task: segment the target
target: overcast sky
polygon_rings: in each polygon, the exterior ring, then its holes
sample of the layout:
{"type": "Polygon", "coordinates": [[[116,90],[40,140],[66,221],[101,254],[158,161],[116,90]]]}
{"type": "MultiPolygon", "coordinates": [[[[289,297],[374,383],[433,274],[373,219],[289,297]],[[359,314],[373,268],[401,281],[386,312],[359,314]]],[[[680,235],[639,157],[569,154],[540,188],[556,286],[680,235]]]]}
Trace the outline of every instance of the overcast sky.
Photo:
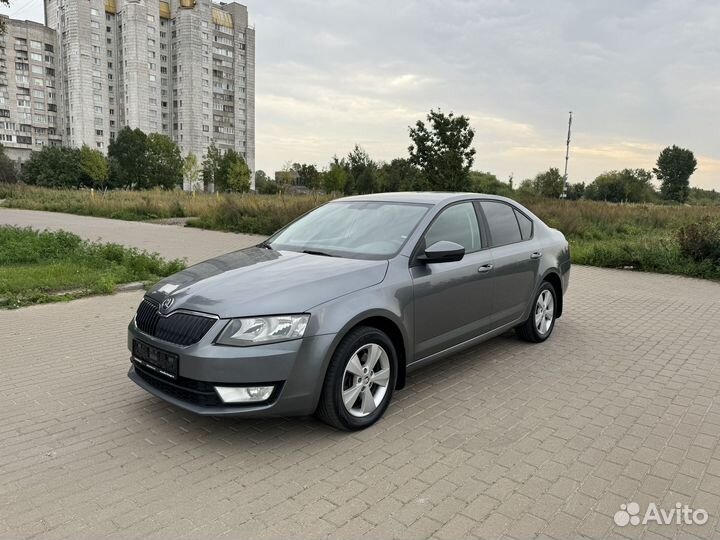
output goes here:
{"type": "MultiPolygon", "coordinates": [[[[570,181],[590,181],[602,171],[627,167],[652,168],[660,149],[673,143],[693,150],[700,164],[690,184],[720,190],[720,1],[708,0],[519,1],[489,0],[246,0],[257,32],[256,166],[270,173],[289,161],[314,163],[323,168],[334,154],[344,155],[358,142],[378,161],[407,155],[408,127],[434,107],[468,116],[475,131],[476,169],[491,171],[506,180],[512,173],[517,182],[550,166],[563,167],[568,110],[574,114],[569,173],[570,181]]],[[[12,0],[9,12],[13,17],[43,21],[42,0],[12,0]]]]}

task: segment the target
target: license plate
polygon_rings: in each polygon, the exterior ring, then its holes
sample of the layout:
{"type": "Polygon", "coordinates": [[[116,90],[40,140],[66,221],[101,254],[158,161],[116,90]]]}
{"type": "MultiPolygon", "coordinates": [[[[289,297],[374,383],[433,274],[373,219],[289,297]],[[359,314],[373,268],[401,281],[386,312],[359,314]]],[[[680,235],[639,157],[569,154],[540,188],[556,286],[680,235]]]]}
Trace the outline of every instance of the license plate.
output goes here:
{"type": "Polygon", "coordinates": [[[176,378],[178,373],[178,356],[174,354],[166,352],[136,340],[133,340],[133,358],[142,366],[159,373],[172,378],[176,378]]]}

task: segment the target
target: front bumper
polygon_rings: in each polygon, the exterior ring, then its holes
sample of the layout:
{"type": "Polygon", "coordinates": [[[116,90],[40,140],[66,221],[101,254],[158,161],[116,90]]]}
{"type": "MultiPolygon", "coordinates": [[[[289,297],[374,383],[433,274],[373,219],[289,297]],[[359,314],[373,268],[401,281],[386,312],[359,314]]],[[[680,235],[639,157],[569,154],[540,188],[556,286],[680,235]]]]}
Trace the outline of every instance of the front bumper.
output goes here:
{"type": "MultiPolygon", "coordinates": [[[[214,345],[212,341],[217,332],[211,331],[199,342],[189,347],[181,347],[152,337],[141,332],[131,322],[128,335],[128,345],[131,351],[133,338],[178,356],[178,378],[174,379],[152,371],[141,365],[131,356],[132,365],[127,376],[148,392],[176,406],[200,415],[257,417],[262,416],[288,416],[312,414],[317,406],[335,335],[331,334],[307,337],[287,342],[249,347],[233,347],[214,345]],[[215,386],[260,386],[270,384],[277,387],[269,399],[263,402],[243,404],[224,404],[214,389],[215,386]]],[[[218,322],[219,328],[225,322],[218,322]]]]}

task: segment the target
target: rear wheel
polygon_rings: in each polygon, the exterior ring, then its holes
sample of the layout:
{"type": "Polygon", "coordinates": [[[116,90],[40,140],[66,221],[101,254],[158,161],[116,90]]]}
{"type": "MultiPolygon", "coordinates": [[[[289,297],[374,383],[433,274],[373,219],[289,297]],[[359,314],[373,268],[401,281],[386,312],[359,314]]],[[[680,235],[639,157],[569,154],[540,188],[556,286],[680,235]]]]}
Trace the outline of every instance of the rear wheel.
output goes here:
{"type": "Polygon", "coordinates": [[[530,342],[541,342],[546,340],[552,332],[555,322],[556,293],[554,287],[548,282],[543,282],[538,292],[533,304],[533,308],[527,320],[521,325],[515,328],[519,337],[524,340],[530,342]]]}
{"type": "Polygon", "coordinates": [[[372,327],[358,327],[350,332],[340,343],[335,352],[328,368],[319,404],[316,413],[319,418],[332,426],[345,430],[359,430],[370,426],[380,418],[388,407],[395,385],[397,370],[397,356],[392,342],[384,332],[372,327]]]}

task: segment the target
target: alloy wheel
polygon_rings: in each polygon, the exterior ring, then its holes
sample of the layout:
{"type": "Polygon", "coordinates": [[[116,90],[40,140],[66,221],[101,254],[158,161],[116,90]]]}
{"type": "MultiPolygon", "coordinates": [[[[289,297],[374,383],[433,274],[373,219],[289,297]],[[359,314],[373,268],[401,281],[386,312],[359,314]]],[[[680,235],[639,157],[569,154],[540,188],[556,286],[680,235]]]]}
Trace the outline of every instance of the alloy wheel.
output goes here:
{"type": "Polygon", "coordinates": [[[368,343],[359,348],[351,357],[346,366],[342,380],[342,400],[347,411],[353,416],[361,418],[370,415],[381,404],[387,393],[390,380],[390,360],[387,353],[383,347],[376,343],[368,343]]]}
{"type": "Polygon", "coordinates": [[[535,310],[535,326],[539,334],[543,336],[547,334],[551,328],[554,316],[554,299],[552,293],[546,289],[539,294],[535,310]]]}

